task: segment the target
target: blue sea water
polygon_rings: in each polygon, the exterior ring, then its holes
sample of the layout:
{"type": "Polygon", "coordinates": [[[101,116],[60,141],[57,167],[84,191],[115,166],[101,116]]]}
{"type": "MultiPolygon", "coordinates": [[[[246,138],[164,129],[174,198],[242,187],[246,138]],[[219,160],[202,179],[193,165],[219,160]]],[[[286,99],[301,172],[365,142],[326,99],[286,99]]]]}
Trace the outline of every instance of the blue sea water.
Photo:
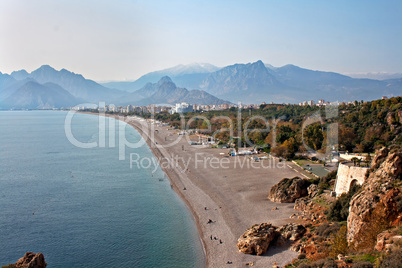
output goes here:
{"type": "MultiPolygon", "coordinates": [[[[90,149],[79,148],[70,143],[66,136],[64,126],[67,112],[55,111],[2,111],[0,115],[0,265],[13,263],[28,251],[43,252],[49,268],[56,267],[204,267],[205,261],[202,246],[191,214],[184,203],[171,188],[169,181],[158,165],[153,174],[152,167],[147,169],[129,168],[129,153],[137,153],[143,157],[154,157],[146,144],[139,148],[126,148],[126,160],[119,160],[118,139],[114,148],[109,147],[108,130],[114,123],[117,132],[120,121],[108,118],[106,126],[106,148],[97,147],[90,149]]],[[[72,132],[77,140],[84,142],[99,141],[98,117],[93,115],[75,114],[72,121],[72,132]]],[[[132,142],[140,141],[141,137],[134,128],[127,126],[125,130],[126,139],[132,142]]]]}

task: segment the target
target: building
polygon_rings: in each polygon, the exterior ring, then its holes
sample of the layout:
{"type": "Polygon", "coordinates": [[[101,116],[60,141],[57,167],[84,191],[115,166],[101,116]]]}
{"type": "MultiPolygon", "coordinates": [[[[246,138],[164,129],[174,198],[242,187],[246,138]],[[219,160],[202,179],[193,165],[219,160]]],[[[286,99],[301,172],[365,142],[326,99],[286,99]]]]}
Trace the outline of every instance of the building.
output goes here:
{"type": "Polygon", "coordinates": [[[340,163],[338,168],[336,180],[335,187],[336,196],[340,196],[343,193],[347,193],[354,184],[356,184],[360,185],[364,183],[366,173],[368,169],[367,167],[358,167],[353,165],[349,162],[350,163],[340,163]]]}
{"type": "Polygon", "coordinates": [[[171,113],[183,113],[192,112],[193,110],[193,106],[187,103],[183,102],[184,103],[176,103],[176,105],[172,108],[171,113]]]}

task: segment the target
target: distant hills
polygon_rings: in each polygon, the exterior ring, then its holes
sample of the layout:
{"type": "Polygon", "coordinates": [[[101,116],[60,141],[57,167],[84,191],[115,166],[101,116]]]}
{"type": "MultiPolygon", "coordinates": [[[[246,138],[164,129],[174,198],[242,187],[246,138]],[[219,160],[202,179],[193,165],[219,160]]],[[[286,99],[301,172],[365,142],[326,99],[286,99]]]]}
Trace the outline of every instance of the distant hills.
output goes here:
{"type": "Polygon", "coordinates": [[[105,87],[91,80],[85,79],[82,75],[71,72],[64,69],[58,71],[48,65],[44,65],[34,71],[29,73],[24,70],[16,71],[12,72],[11,75],[0,73],[0,109],[19,109],[21,108],[32,109],[55,108],[68,107],[87,102],[94,103],[111,99],[116,99],[125,94],[123,91],[111,89],[105,87]]]}
{"type": "Polygon", "coordinates": [[[75,105],[79,103],[77,99],[67,91],[58,85],[51,83],[40,84],[33,81],[29,81],[19,88],[14,92],[10,95],[4,99],[4,104],[3,109],[22,109],[20,108],[29,109],[39,109],[59,107],[70,107],[75,105]]]}
{"type": "Polygon", "coordinates": [[[211,73],[221,69],[213,65],[206,63],[193,63],[186,65],[178,65],[174,67],[162,70],[149,73],[144,75],[135,81],[131,82],[114,82],[102,83],[102,85],[110,88],[114,88],[131,92],[135,91],[143,87],[148,83],[155,83],[159,81],[162,77],[167,76],[172,79],[182,87],[190,89],[197,88],[202,81],[211,73]]]}
{"type": "Polygon", "coordinates": [[[365,78],[379,80],[385,80],[402,78],[402,73],[396,73],[378,72],[373,72],[369,73],[356,73],[346,74],[349,76],[353,78],[365,78]]]}
{"type": "Polygon", "coordinates": [[[64,69],[58,71],[48,65],[44,65],[29,74],[26,70],[15,71],[10,74],[4,74],[0,72],[0,109],[25,108],[53,108],[68,107],[83,103],[97,103],[101,101],[118,105],[124,105],[173,104],[177,102],[186,102],[200,104],[220,104],[229,102],[256,103],[266,102],[285,103],[297,103],[302,101],[324,99],[328,101],[338,101],[371,100],[380,98],[384,96],[399,96],[402,92],[402,77],[382,80],[362,78],[356,78],[332,72],[315,71],[292,65],[286,65],[282,67],[276,67],[259,61],[252,63],[231,65],[221,68],[206,63],[198,64],[180,65],[167,69],[149,73],[132,82],[112,82],[100,84],[64,69]]]}
{"type": "Polygon", "coordinates": [[[236,64],[220,68],[214,66],[198,71],[197,65],[179,66],[147,74],[133,82],[116,82],[104,84],[122,90],[135,91],[149,83],[154,83],[164,76],[169,75],[178,87],[203,90],[217,97],[234,102],[241,101],[245,103],[275,102],[296,103],[307,100],[313,100],[324,99],[330,101],[338,101],[369,100],[377,99],[383,96],[401,96],[402,88],[400,80],[396,79],[379,80],[363,78],[354,78],[334,72],[315,71],[292,65],[286,65],[282,67],[277,67],[258,61],[253,63],[243,64],[236,64]],[[179,69],[183,70],[180,72],[173,72],[179,69]]]}
{"type": "Polygon", "coordinates": [[[176,86],[173,82],[170,77],[164,76],[156,83],[147,83],[144,87],[125,96],[123,104],[127,105],[128,104],[140,106],[142,105],[157,104],[173,104],[177,103],[186,102],[191,104],[208,105],[217,105],[224,104],[229,102],[218,98],[204,91],[200,90],[188,90],[184,88],[180,88],[176,86]]]}
{"type": "MultiPolygon", "coordinates": [[[[189,90],[177,87],[169,77],[158,78],[159,82],[154,84],[149,83],[135,92],[130,93],[126,91],[108,88],[84,77],[64,69],[58,71],[48,65],[44,65],[30,73],[24,70],[16,71],[12,72],[11,75],[0,73],[0,109],[37,109],[69,107],[84,103],[95,103],[104,102],[108,104],[123,105],[173,104],[177,102],[187,102],[201,104],[218,104],[227,103],[226,101],[219,99],[206,92],[199,90],[189,90]]],[[[184,72],[186,76],[191,71],[185,66],[178,66],[170,70],[173,75],[181,76],[184,72]]],[[[191,67],[197,72],[208,72],[216,69],[216,67],[205,64],[191,67]]]]}

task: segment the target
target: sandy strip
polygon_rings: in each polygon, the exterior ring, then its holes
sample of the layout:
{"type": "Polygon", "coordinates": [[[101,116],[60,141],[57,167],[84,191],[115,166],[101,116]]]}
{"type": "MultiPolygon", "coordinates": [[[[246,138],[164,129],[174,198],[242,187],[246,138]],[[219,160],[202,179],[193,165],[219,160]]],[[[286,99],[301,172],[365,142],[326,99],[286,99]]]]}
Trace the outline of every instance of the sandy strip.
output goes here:
{"type": "Polygon", "coordinates": [[[143,137],[171,181],[172,187],[186,203],[194,216],[205,249],[207,261],[207,267],[245,267],[247,263],[253,263],[255,267],[271,267],[275,263],[282,267],[299,255],[285,247],[281,248],[270,247],[267,253],[262,256],[249,255],[238,252],[236,245],[238,239],[246,229],[256,223],[269,222],[275,225],[280,225],[294,221],[289,218],[295,211],[292,204],[284,204],[274,203],[268,200],[267,196],[271,187],[285,177],[291,178],[300,174],[287,166],[288,163],[270,159],[255,162],[244,156],[226,157],[228,149],[216,149],[190,145],[187,140],[188,136],[180,136],[177,131],[147,123],[143,120],[126,120],[122,117],[106,115],[125,122],[134,127],[143,137]],[[227,264],[228,260],[233,264],[227,264]],[[210,219],[213,223],[208,223],[210,219]]]}

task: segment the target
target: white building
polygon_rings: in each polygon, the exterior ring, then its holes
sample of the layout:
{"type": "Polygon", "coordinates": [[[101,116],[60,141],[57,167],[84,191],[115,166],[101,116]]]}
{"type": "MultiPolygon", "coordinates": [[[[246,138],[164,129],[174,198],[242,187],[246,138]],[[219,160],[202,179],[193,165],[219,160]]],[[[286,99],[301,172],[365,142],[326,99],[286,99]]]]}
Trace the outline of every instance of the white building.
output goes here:
{"type": "Polygon", "coordinates": [[[193,110],[193,106],[187,103],[183,103],[185,102],[182,103],[178,103],[172,108],[171,113],[181,113],[192,112],[193,110]]]}

